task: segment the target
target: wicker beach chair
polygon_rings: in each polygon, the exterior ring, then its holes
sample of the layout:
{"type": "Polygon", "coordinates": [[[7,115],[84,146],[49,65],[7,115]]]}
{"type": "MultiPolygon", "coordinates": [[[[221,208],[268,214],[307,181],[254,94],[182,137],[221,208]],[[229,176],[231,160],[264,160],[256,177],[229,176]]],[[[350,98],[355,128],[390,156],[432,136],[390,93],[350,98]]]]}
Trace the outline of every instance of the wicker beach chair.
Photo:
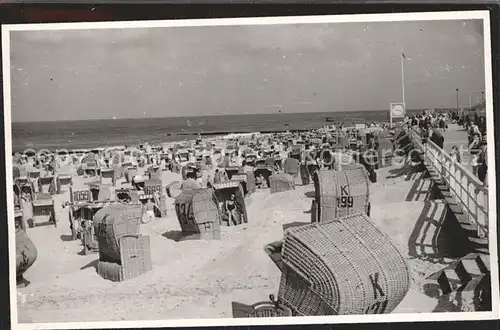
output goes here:
{"type": "Polygon", "coordinates": [[[71,175],[67,174],[59,174],[56,179],[57,187],[57,194],[69,193],[70,191],[69,187],[70,188],[73,184],[73,179],[71,175]]]}
{"type": "Polygon", "coordinates": [[[39,193],[42,194],[48,194],[52,195],[56,193],[57,192],[56,185],[56,180],[55,176],[51,175],[46,175],[48,176],[40,177],[38,179],[38,183],[39,193]]]}
{"type": "Polygon", "coordinates": [[[32,217],[28,220],[28,224],[30,228],[37,226],[44,225],[48,225],[52,224],[57,228],[57,219],[55,210],[54,201],[51,195],[43,193],[38,193],[31,204],[31,211],[32,217]]]}
{"type": "Polygon", "coordinates": [[[176,198],[182,193],[181,188],[181,183],[178,181],[174,181],[170,183],[169,183],[166,188],[167,195],[171,198],[176,198]]]}
{"type": "Polygon", "coordinates": [[[137,166],[129,165],[125,166],[127,167],[124,166],[124,176],[126,180],[127,183],[131,183],[133,178],[137,175],[137,166]]]}
{"type": "Polygon", "coordinates": [[[132,202],[141,203],[139,204],[145,205],[149,202],[153,202],[155,206],[154,209],[155,217],[159,218],[167,215],[167,211],[166,196],[164,192],[162,187],[162,183],[161,179],[150,179],[144,181],[144,189],[141,194],[136,194],[136,191],[132,195],[132,202]]]}
{"type": "Polygon", "coordinates": [[[242,167],[234,166],[228,166],[230,167],[225,167],[225,171],[229,180],[232,180],[233,175],[238,175],[236,174],[244,173],[243,169],[242,167]]]}
{"type": "Polygon", "coordinates": [[[326,220],[331,220],[346,215],[364,212],[369,216],[370,211],[369,188],[370,181],[367,172],[361,164],[356,169],[339,171],[329,170],[323,170],[317,171],[313,178],[315,190],[315,196],[311,212],[312,222],[320,222],[326,220]]]}
{"type": "Polygon", "coordinates": [[[162,173],[159,165],[151,165],[147,170],[147,175],[148,175],[150,179],[156,179],[160,180],[161,178],[161,173],[162,173]]]}
{"type": "Polygon", "coordinates": [[[80,230],[82,227],[82,222],[86,220],[92,221],[93,217],[93,214],[90,209],[80,207],[80,205],[85,205],[92,202],[92,194],[90,190],[86,189],[80,189],[80,190],[70,187],[70,200],[68,204],[64,204],[63,207],[68,208],[68,213],[69,223],[72,234],[72,240],[76,240],[82,237],[81,236],[80,230]]]}
{"type": "Polygon", "coordinates": [[[40,179],[41,174],[39,170],[31,170],[33,171],[28,171],[27,174],[28,178],[34,181],[38,182],[39,177],[40,179]]]}
{"type": "Polygon", "coordinates": [[[222,205],[221,223],[227,226],[231,225],[229,217],[234,217],[233,221],[235,221],[237,225],[244,223],[248,223],[248,217],[246,205],[245,200],[245,194],[242,186],[239,181],[230,181],[226,182],[213,184],[213,189],[219,205],[223,204],[222,205]],[[233,213],[228,214],[228,209],[227,211],[225,207],[226,201],[234,194],[235,196],[235,201],[237,206],[233,213]]]}
{"type": "Polygon", "coordinates": [[[113,168],[101,168],[100,171],[100,183],[104,185],[108,185],[115,186],[116,182],[115,171],[113,168]]]}
{"type": "Polygon", "coordinates": [[[233,174],[230,180],[239,182],[241,185],[243,189],[244,194],[247,195],[255,192],[256,188],[254,173],[252,172],[246,172],[244,173],[239,173],[233,174]]]}
{"type": "Polygon", "coordinates": [[[142,212],[141,208],[134,205],[113,204],[103,208],[96,213],[94,219],[94,225],[99,247],[99,259],[97,269],[98,274],[104,278],[114,281],[122,281],[136,277],[152,269],[150,242],[149,236],[143,236],[139,234],[139,229],[142,212]]]}
{"type": "Polygon", "coordinates": [[[16,281],[18,287],[26,287],[30,282],[24,279],[23,275],[33,264],[37,258],[37,250],[35,246],[31,240],[27,235],[25,231],[20,228],[16,228],[16,235],[15,239],[16,245],[16,281]]]}
{"type": "Polygon", "coordinates": [[[275,299],[274,295],[270,295],[270,301],[265,301],[261,302],[251,305],[247,305],[237,302],[232,302],[232,306],[233,318],[273,317],[289,317],[293,315],[291,309],[281,304],[275,299]]]}
{"type": "Polygon", "coordinates": [[[220,229],[221,215],[217,199],[212,189],[198,189],[196,190],[187,190],[182,192],[175,200],[175,206],[176,214],[182,230],[186,238],[197,239],[217,240],[220,239],[220,229]]]}
{"type": "Polygon", "coordinates": [[[380,314],[392,312],[406,295],[410,286],[410,273],[405,259],[389,238],[376,227],[365,214],[359,213],[332,220],[286,229],[283,242],[276,242],[266,246],[266,252],[281,270],[282,274],[278,295],[278,301],[291,309],[295,316],[343,315],[348,314],[380,314]]]}
{"type": "Polygon", "coordinates": [[[294,177],[288,174],[282,173],[276,173],[278,174],[274,174],[269,177],[270,187],[270,194],[286,191],[295,189],[295,181],[294,177]]]}
{"type": "Polygon", "coordinates": [[[259,178],[262,175],[263,178],[265,179],[267,187],[271,186],[270,185],[270,177],[273,173],[273,168],[266,166],[265,163],[263,164],[257,164],[257,165],[254,171],[254,176],[255,178],[259,178]]]}
{"type": "Polygon", "coordinates": [[[92,201],[112,201],[116,200],[116,191],[115,187],[107,184],[101,184],[100,181],[96,181],[98,182],[92,182],[86,183],[86,184],[92,195],[92,201]]]}

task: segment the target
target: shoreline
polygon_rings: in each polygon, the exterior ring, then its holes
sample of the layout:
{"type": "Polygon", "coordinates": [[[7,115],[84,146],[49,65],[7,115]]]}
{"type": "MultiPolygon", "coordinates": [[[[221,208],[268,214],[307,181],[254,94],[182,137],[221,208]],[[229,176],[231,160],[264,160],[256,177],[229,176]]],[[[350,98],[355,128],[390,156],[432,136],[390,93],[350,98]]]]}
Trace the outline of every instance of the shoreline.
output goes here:
{"type": "MultiPolygon", "coordinates": [[[[180,137],[178,139],[174,139],[167,141],[163,141],[152,143],[145,141],[142,142],[137,139],[135,143],[126,145],[127,148],[137,146],[148,142],[150,146],[172,144],[183,142],[192,142],[196,140],[196,136],[199,136],[213,138],[222,137],[233,134],[249,134],[253,133],[258,134],[276,134],[289,132],[292,133],[298,133],[307,132],[312,130],[319,129],[319,127],[314,128],[305,129],[279,130],[261,130],[257,132],[249,130],[232,130],[197,132],[191,131],[185,132],[171,133],[170,138],[180,137]],[[184,138],[189,137],[191,138],[184,138]]],[[[97,143],[91,147],[71,148],[39,148],[38,151],[46,151],[56,153],[66,151],[70,153],[74,153],[80,151],[89,151],[101,149],[115,149],[119,147],[123,147],[125,145],[120,145],[108,146],[97,143]]],[[[22,153],[28,151],[36,151],[37,148],[28,147],[21,152],[19,148],[12,148],[12,155],[16,154],[17,152],[22,153]]]]}

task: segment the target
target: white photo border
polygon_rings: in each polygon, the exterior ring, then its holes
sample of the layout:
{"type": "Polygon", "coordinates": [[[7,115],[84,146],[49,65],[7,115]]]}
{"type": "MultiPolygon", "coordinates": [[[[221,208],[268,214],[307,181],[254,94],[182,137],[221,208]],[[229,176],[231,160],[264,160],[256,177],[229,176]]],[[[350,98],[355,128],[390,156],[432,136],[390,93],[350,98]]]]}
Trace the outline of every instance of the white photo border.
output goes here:
{"type": "Polygon", "coordinates": [[[488,167],[491,169],[488,174],[488,186],[492,188],[489,192],[489,247],[491,266],[492,312],[457,313],[421,313],[369,315],[351,315],[300,317],[264,318],[187,319],[97,322],[33,323],[18,323],[17,295],[15,269],[16,257],[13,194],[11,187],[13,183],[12,164],[11,107],[10,32],[15,31],[74,30],[89,29],[113,29],[136,28],[251,25],[306,24],[331,23],[376,22],[424,21],[477,19],[483,21],[484,43],[485,88],[488,154],[495,155],[493,105],[490,12],[485,10],[471,11],[427,12],[375,14],[295,16],[207,19],[95,22],[27,24],[3,25],[2,30],[4,113],[7,200],[8,216],[10,306],[12,329],[78,329],[164,327],[278,325],[355,323],[446,321],[489,320],[499,319],[499,292],[496,217],[496,188],[495,157],[488,157],[488,167]]]}

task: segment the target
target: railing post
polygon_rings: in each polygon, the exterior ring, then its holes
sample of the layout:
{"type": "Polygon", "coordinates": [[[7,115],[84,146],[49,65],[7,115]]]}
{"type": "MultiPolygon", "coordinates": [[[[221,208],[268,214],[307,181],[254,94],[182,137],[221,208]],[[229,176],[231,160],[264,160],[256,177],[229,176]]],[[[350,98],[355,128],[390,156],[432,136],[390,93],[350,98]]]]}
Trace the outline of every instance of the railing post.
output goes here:
{"type": "MultiPolygon", "coordinates": [[[[470,218],[473,218],[472,219],[471,223],[475,223],[477,226],[477,206],[476,202],[477,194],[476,187],[473,182],[468,182],[468,186],[469,198],[467,206],[470,212],[470,218]]],[[[480,227],[479,225],[478,228],[480,227]]]]}
{"type": "MultiPolygon", "coordinates": [[[[483,238],[486,234],[485,228],[487,228],[487,218],[486,216],[487,208],[481,209],[478,206],[477,213],[477,220],[478,224],[477,233],[480,238],[483,238]]],[[[479,190],[479,191],[477,195],[477,201],[478,205],[484,207],[487,194],[487,190],[486,193],[483,189],[479,190]]]]}
{"type": "Polygon", "coordinates": [[[462,192],[460,188],[461,178],[461,173],[460,169],[456,168],[455,169],[453,173],[454,173],[454,182],[453,195],[452,193],[454,203],[457,203],[460,198],[461,198],[461,194],[462,192]]]}
{"type": "MultiPolygon", "coordinates": [[[[461,176],[460,189],[461,193],[460,194],[461,203],[467,205],[468,205],[469,201],[468,202],[469,199],[467,187],[468,185],[468,180],[467,176],[463,175],[461,176]]],[[[470,209],[466,208],[464,209],[463,210],[464,214],[466,214],[469,218],[469,210],[470,209]]]]}

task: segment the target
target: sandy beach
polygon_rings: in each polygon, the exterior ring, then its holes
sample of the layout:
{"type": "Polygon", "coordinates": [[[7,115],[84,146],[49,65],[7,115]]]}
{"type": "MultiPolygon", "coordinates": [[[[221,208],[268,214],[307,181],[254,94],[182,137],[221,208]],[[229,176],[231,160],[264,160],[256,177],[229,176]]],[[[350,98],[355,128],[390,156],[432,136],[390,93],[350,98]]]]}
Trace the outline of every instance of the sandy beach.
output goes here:
{"type": "MultiPolygon", "coordinates": [[[[181,230],[173,208],[173,199],[168,200],[169,207],[167,217],[156,219],[150,223],[141,225],[141,234],[150,236],[153,270],[134,279],[119,283],[111,282],[100,277],[96,272],[97,254],[82,256],[80,241],[67,241],[71,234],[66,210],[58,209],[59,226],[36,227],[28,233],[38,249],[38,260],[24,275],[32,282],[30,286],[17,290],[20,297],[18,308],[21,322],[36,322],[102,321],[185,318],[218,318],[231,317],[231,300],[249,304],[268,299],[269,294],[275,294],[279,285],[280,272],[263,250],[264,245],[283,238],[283,227],[291,224],[310,222],[310,194],[314,189],[312,185],[299,186],[294,190],[270,195],[268,190],[258,191],[246,200],[250,222],[236,227],[222,227],[222,241],[193,240],[176,242],[175,237],[181,230]]],[[[425,261],[409,254],[409,248],[419,242],[411,242],[412,233],[421,219],[424,206],[431,204],[435,209],[422,217],[439,219],[444,217],[445,207],[439,202],[427,201],[426,192],[429,188],[429,180],[420,179],[422,174],[395,176],[394,169],[387,168],[379,170],[380,181],[371,185],[372,221],[389,236],[408,259],[412,273],[412,285],[409,293],[394,312],[411,313],[430,312],[442,307],[437,299],[430,297],[424,293],[425,276],[443,268],[444,262],[438,258],[425,261]],[[419,194],[413,193],[415,182],[421,186],[419,194]]],[[[163,172],[164,185],[180,178],[175,173],[163,172]]],[[[432,226],[418,237],[432,236],[440,227],[432,226]]],[[[418,254],[428,254],[433,251],[422,251],[418,254]]]]}

